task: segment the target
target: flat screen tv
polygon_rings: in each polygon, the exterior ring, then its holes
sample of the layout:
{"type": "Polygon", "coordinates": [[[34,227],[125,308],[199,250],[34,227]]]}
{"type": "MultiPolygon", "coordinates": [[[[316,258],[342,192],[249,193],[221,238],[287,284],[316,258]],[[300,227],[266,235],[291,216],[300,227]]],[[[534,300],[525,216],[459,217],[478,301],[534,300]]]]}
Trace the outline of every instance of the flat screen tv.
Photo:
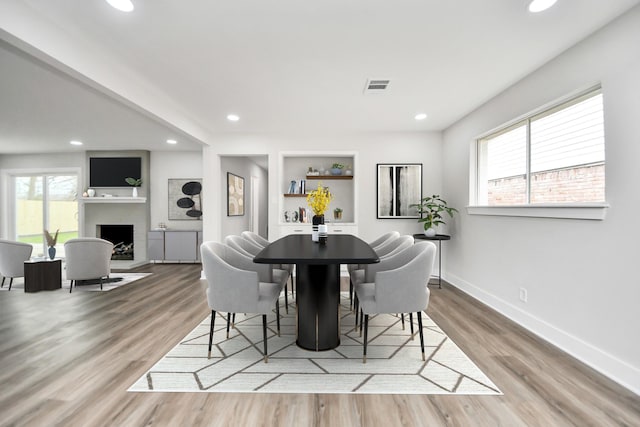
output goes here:
{"type": "Polygon", "coordinates": [[[91,157],[89,167],[90,187],[129,187],[125,180],[129,177],[137,179],[141,178],[141,157],[91,157]]]}

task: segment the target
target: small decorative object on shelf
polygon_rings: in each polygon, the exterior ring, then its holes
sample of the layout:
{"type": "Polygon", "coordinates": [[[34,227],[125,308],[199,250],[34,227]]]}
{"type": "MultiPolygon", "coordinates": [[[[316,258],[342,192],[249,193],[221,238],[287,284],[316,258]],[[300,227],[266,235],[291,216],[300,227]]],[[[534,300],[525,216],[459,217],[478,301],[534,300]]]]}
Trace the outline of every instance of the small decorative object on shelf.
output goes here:
{"type": "Polygon", "coordinates": [[[320,181],[316,190],[312,190],[307,196],[307,202],[314,213],[312,220],[313,227],[312,230],[312,240],[317,242],[319,240],[318,231],[318,227],[320,224],[324,224],[324,213],[327,209],[333,197],[328,187],[323,187],[320,181]]]}
{"type": "Polygon", "coordinates": [[[132,197],[138,197],[138,195],[137,188],[141,186],[142,182],[142,178],[135,179],[137,178],[128,177],[124,179],[129,185],[133,187],[132,193],[132,197]]]}
{"type": "Polygon", "coordinates": [[[344,174],[348,176],[354,175],[353,174],[353,173],[351,165],[348,165],[346,168],[345,172],[344,174]]]}
{"type": "Polygon", "coordinates": [[[56,230],[55,235],[52,237],[50,233],[45,228],[44,232],[45,238],[47,242],[48,249],[48,253],[51,260],[55,258],[56,251],[55,244],[56,246],[58,236],[59,230],[60,229],[56,230]]]}
{"type": "Polygon", "coordinates": [[[331,174],[334,175],[342,175],[342,171],[344,167],[345,166],[339,163],[334,163],[331,168],[331,174]]]}
{"type": "Polygon", "coordinates": [[[89,197],[94,197],[96,193],[94,189],[90,188],[87,191],[88,198],[89,197]]]}
{"type": "Polygon", "coordinates": [[[340,220],[342,219],[342,215],[343,211],[341,208],[338,207],[334,209],[333,214],[335,220],[340,220]]]}
{"type": "Polygon", "coordinates": [[[419,204],[411,204],[410,207],[415,207],[421,216],[421,218],[417,221],[423,223],[424,233],[427,237],[432,237],[436,235],[436,231],[435,227],[445,223],[443,219],[442,213],[445,212],[452,218],[454,212],[458,213],[458,210],[447,206],[447,202],[438,195],[431,195],[433,196],[423,198],[419,204]]]}

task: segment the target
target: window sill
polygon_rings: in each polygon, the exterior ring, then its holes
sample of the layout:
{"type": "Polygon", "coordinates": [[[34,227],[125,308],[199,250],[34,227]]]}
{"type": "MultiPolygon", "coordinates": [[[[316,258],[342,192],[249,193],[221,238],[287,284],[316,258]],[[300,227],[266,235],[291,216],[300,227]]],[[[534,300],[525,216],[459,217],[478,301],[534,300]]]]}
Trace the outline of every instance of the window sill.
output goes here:
{"type": "Polygon", "coordinates": [[[547,204],[543,205],[495,206],[467,206],[467,213],[471,215],[505,216],[518,217],[552,218],[569,219],[594,220],[604,220],[606,215],[606,211],[609,206],[607,203],[596,203],[594,204],[569,204],[551,205],[547,204]]]}

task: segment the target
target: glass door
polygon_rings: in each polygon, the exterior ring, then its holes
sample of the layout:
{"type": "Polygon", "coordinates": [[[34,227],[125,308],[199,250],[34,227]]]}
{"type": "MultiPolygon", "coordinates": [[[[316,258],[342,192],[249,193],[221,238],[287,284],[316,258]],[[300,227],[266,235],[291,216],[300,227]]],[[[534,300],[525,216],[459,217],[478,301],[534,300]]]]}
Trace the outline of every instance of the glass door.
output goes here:
{"type": "Polygon", "coordinates": [[[78,207],[77,198],[78,178],[76,174],[54,175],[34,175],[14,176],[15,190],[15,230],[16,240],[34,245],[33,256],[38,257],[46,256],[48,247],[44,234],[44,230],[48,230],[53,237],[59,229],[56,245],[56,258],[64,256],[64,242],[78,236],[78,207]]]}

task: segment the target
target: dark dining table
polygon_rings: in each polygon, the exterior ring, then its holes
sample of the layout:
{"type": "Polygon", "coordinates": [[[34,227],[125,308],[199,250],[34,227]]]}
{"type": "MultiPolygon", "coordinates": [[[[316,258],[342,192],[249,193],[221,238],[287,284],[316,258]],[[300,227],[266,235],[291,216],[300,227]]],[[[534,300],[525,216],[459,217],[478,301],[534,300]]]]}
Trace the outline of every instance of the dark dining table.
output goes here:
{"type": "Polygon", "coordinates": [[[339,319],[340,291],[340,264],[366,264],[379,262],[378,256],[366,242],[352,235],[329,235],[325,244],[313,242],[310,234],[296,234],[286,236],[270,244],[254,257],[254,262],[266,264],[296,264],[296,285],[297,345],[302,348],[314,351],[329,350],[338,347],[340,343],[340,323],[339,319]]]}

